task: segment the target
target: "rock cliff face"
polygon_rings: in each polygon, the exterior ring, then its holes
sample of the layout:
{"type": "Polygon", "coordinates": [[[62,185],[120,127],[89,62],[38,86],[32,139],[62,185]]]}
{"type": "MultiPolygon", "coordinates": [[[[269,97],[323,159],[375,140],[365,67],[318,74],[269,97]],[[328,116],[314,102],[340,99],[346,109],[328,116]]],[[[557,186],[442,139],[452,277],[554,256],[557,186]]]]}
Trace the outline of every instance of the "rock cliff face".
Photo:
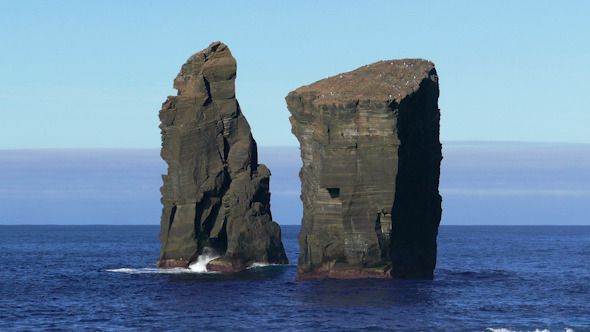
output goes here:
{"type": "Polygon", "coordinates": [[[185,267],[197,260],[198,256],[212,249],[220,256],[208,263],[207,269],[217,271],[239,271],[255,262],[284,264],[288,263],[282,244],[280,226],[271,219],[269,184],[270,172],[266,166],[258,164],[256,143],[251,134],[249,125],[242,113],[235,97],[236,62],[226,45],[216,41],[206,49],[190,57],[174,81],[174,88],[178,90],[178,95],[168,97],[159,114],[161,122],[162,144],[161,155],[168,165],[168,175],[163,175],[162,198],[163,208],[161,220],[161,252],[158,267],[185,267]]]}
{"type": "Polygon", "coordinates": [[[299,88],[286,97],[293,132],[300,142],[303,165],[300,174],[304,212],[301,232],[299,236],[300,254],[297,279],[320,278],[358,278],[367,277],[432,279],[436,260],[436,239],[441,216],[441,198],[438,192],[441,156],[441,145],[439,139],[438,78],[433,64],[420,58],[390,61],[382,61],[299,88]]]}

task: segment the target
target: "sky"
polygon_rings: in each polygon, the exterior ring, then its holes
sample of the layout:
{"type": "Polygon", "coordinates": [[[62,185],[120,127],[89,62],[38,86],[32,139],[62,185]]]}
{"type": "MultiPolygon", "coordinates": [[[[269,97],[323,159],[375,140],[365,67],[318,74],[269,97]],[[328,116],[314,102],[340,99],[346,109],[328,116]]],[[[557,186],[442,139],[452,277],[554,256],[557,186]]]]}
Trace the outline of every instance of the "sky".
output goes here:
{"type": "Polygon", "coordinates": [[[133,148],[158,149],[160,145],[158,111],[168,95],[176,95],[172,81],[187,58],[218,39],[228,45],[238,63],[236,94],[259,145],[297,146],[297,141],[291,133],[284,96],[303,85],[383,59],[424,58],[435,62],[440,81],[441,137],[442,141],[508,141],[590,143],[590,112],[586,97],[590,89],[590,1],[188,1],[0,1],[0,115],[0,149],[79,148],[133,148]]]}

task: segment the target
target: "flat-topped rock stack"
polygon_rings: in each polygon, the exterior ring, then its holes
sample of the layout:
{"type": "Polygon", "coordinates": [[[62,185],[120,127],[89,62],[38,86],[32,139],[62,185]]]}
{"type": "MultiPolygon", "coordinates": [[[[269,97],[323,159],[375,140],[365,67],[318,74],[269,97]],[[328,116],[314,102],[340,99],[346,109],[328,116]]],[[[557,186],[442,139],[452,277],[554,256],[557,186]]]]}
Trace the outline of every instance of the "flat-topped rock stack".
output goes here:
{"type": "Polygon", "coordinates": [[[439,139],[438,78],[433,63],[419,58],[378,62],[347,73],[340,74],[297,89],[286,97],[293,132],[300,143],[303,166],[300,173],[304,211],[301,232],[299,236],[300,253],[297,279],[322,278],[358,278],[367,277],[432,279],[436,261],[436,239],[441,216],[441,198],[438,192],[441,158],[441,145],[439,139]]]}
{"type": "Polygon", "coordinates": [[[158,263],[158,267],[187,267],[203,253],[215,252],[219,257],[209,262],[207,268],[214,271],[239,271],[255,263],[288,264],[283,247],[279,225],[271,219],[269,182],[270,172],[267,167],[258,163],[256,143],[253,138],[248,124],[235,97],[236,62],[227,46],[219,42],[214,42],[206,49],[190,57],[174,81],[174,88],[178,90],[178,95],[168,97],[160,112],[162,139],[161,157],[168,163],[168,174],[163,176],[164,183],[161,189],[163,207],[161,221],[161,253],[158,263]]]}

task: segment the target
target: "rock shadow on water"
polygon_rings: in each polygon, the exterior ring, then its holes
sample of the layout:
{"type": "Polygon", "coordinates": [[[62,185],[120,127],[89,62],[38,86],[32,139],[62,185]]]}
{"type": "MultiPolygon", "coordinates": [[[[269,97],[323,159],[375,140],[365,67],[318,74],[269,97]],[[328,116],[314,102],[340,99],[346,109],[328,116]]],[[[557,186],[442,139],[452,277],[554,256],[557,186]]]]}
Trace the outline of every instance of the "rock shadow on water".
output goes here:
{"type": "Polygon", "coordinates": [[[388,306],[418,306],[425,305],[427,306],[436,305],[436,287],[435,282],[428,280],[363,279],[350,280],[338,279],[326,279],[320,280],[299,281],[299,291],[297,295],[299,302],[325,306],[341,306],[370,307],[387,305],[388,306]]]}

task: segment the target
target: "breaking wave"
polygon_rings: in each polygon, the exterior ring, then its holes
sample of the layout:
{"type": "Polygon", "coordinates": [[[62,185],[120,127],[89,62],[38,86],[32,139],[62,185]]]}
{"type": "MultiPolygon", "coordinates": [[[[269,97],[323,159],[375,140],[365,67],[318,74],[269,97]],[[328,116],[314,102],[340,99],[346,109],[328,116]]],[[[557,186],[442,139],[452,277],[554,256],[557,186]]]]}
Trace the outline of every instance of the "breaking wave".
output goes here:
{"type": "Polygon", "coordinates": [[[202,254],[198,256],[197,261],[190,264],[188,268],[182,268],[182,267],[162,269],[156,268],[130,268],[108,269],[105,271],[110,272],[132,274],[173,274],[196,273],[219,273],[217,272],[211,272],[207,270],[207,264],[212,260],[220,256],[211,248],[205,247],[202,254]]]}
{"type": "Polygon", "coordinates": [[[200,273],[204,273],[208,272],[207,268],[207,264],[214,259],[218,258],[219,256],[213,249],[209,247],[205,247],[203,250],[202,254],[198,256],[197,261],[189,265],[189,269],[194,272],[200,273]]]}
{"type": "MultiPolygon", "coordinates": [[[[104,271],[117,273],[136,274],[197,274],[201,273],[212,274],[221,273],[214,271],[208,271],[206,268],[207,263],[211,260],[215,258],[207,260],[204,257],[201,262],[197,261],[189,266],[189,268],[179,268],[181,267],[164,269],[154,268],[128,268],[108,269],[104,271]]],[[[254,263],[246,269],[248,270],[261,269],[269,267],[297,267],[297,265],[291,264],[286,265],[280,264],[254,263]]]]}
{"type": "Polygon", "coordinates": [[[151,268],[120,268],[118,269],[106,269],[107,272],[123,273],[130,274],[174,274],[191,273],[195,273],[191,270],[186,268],[171,268],[167,269],[151,268]]]}

